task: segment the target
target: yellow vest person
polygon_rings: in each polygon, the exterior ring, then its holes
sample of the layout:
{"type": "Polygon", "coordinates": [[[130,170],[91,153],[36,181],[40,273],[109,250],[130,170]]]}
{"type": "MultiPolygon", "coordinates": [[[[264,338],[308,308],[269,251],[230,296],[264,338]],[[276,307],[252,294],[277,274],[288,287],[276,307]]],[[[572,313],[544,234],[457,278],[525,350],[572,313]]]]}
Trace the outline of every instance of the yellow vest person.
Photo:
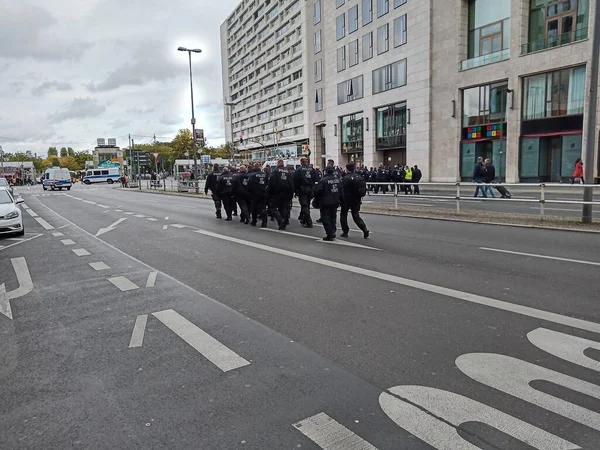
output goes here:
{"type": "Polygon", "coordinates": [[[405,180],[408,181],[412,181],[412,170],[409,166],[409,168],[406,168],[405,173],[405,180]]]}

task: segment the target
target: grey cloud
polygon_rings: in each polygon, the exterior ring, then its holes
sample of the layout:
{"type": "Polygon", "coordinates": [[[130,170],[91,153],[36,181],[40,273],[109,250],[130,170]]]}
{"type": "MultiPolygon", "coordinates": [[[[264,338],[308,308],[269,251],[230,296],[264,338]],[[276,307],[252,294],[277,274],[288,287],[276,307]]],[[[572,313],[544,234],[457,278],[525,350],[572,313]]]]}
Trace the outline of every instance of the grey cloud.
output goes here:
{"type": "Polygon", "coordinates": [[[134,108],[127,109],[126,113],[130,114],[139,115],[144,115],[153,113],[156,109],[152,107],[142,108],[138,107],[134,107],[134,108]]]}
{"type": "Polygon", "coordinates": [[[164,125],[173,125],[182,124],[183,122],[180,117],[172,116],[163,116],[160,120],[159,122],[164,125]]]}
{"type": "Polygon", "coordinates": [[[54,114],[50,117],[53,122],[58,123],[71,119],[77,119],[89,117],[95,117],[99,116],[105,112],[106,107],[98,102],[97,100],[88,97],[86,98],[77,98],[70,102],[64,105],[62,109],[54,114]]]}
{"type": "Polygon", "coordinates": [[[114,129],[122,128],[127,127],[130,123],[129,121],[122,119],[117,119],[108,124],[110,127],[114,129]]]}
{"type": "Polygon", "coordinates": [[[32,94],[36,96],[42,96],[49,92],[58,91],[69,91],[73,89],[73,87],[70,83],[58,81],[46,81],[37,86],[32,89],[32,94]]]}

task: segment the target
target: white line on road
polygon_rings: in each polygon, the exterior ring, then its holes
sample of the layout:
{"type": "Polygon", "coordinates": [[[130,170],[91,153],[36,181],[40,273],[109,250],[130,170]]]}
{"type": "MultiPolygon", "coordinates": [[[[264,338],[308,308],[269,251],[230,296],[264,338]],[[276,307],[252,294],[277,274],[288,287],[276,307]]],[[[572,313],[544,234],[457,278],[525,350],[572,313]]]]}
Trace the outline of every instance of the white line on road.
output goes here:
{"type": "Polygon", "coordinates": [[[169,216],[166,216],[164,220],[167,221],[169,220],[169,216]]]}
{"type": "Polygon", "coordinates": [[[29,241],[39,237],[43,235],[44,234],[39,234],[35,235],[30,238],[24,239],[18,242],[16,242],[12,244],[4,246],[0,246],[0,250],[5,250],[9,248],[29,241]]]}
{"type": "Polygon", "coordinates": [[[150,273],[147,280],[146,285],[147,288],[156,286],[155,285],[155,284],[158,273],[157,271],[152,271],[154,272],[150,272],[150,273]]]}
{"type": "Polygon", "coordinates": [[[154,313],[153,315],[191,346],[224,372],[250,365],[250,363],[246,360],[191,322],[172,309],[154,313]]]}
{"type": "Polygon", "coordinates": [[[41,217],[37,217],[33,219],[36,220],[44,229],[49,230],[56,229],[41,217]]]}
{"type": "Polygon", "coordinates": [[[72,249],[73,253],[74,253],[78,256],[87,256],[91,254],[86,250],[82,248],[78,248],[80,249],[72,249]]]}
{"type": "Polygon", "coordinates": [[[135,217],[140,218],[145,218],[146,216],[142,214],[136,214],[135,217]]]}
{"type": "Polygon", "coordinates": [[[128,220],[125,218],[121,218],[116,221],[110,225],[108,227],[99,229],[95,236],[98,237],[108,232],[113,230],[121,223],[126,220],[128,220]]]}
{"type": "Polygon", "coordinates": [[[10,304],[10,300],[21,297],[31,292],[34,288],[30,273],[25,259],[23,256],[18,258],[12,258],[11,261],[13,268],[16,274],[19,285],[19,287],[13,291],[7,292],[4,284],[0,284],[0,313],[13,320],[11,305],[10,304]]]}
{"type": "Polygon", "coordinates": [[[38,217],[38,214],[36,213],[31,209],[26,209],[27,213],[32,217],[38,217]]]}
{"type": "Polygon", "coordinates": [[[96,205],[96,202],[91,201],[87,200],[83,200],[83,202],[93,205],[96,205]]]}
{"type": "Polygon", "coordinates": [[[10,302],[6,294],[5,284],[3,283],[1,284],[0,285],[0,314],[2,314],[12,320],[13,318],[11,306],[10,302]]]}
{"type": "Polygon", "coordinates": [[[122,291],[128,291],[132,290],[139,289],[139,286],[132,282],[130,280],[123,276],[119,276],[117,277],[113,277],[108,279],[110,282],[122,291]]]}
{"type": "Polygon", "coordinates": [[[499,249],[480,247],[480,250],[502,253],[531,257],[561,261],[582,264],[600,266],[600,262],[596,262],[580,260],[557,257],[535,254],[520,252],[499,249]]]}
{"type": "Polygon", "coordinates": [[[51,234],[55,237],[61,237],[65,235],[61,232],[54,232],[51,234]]]}
{"type": "Polygon", "coordinates": [[[113,211],[118,212],[124,212],[120,209],[116,209],[113,211]]]}
{"type": "Polygon", "coordinates": [[[63,225],[57,228],[59,230],[64,228],[68,226],[68,224],[64,224],[66,225],[63,225]]]}
{"type": "Polygon", "coordinates": [[[320,413],[316,415],[293,424],[294,427],[324,450],[352,449],[353,450],[376,450],[378,449],[353,432],[324,413],[320,413]]]}
{"type": "Polygon", "coordinates": [[[148,315],[138,315],[136,319],[129,345],[129,348],[136,348],[142,346],[148,315]]]}
{"type": "Polygon", "coordinates": [[[324,241],[320,238],[313,236],[296,233],[273,229],[265,228],[259,228],[259,230],[272,232],[289,235],[306,238],[319,242],[326,244],[331,244],[335,245],[352,247],[373,250],[378,251],[382,251],[381,249],[370,247],[355,243],[346,241],[339,240],[333,241],[324,241]]]}
{"type": "Polygon", "coordinates": [[[125,212],[125,214],[130,215],[136,214],[133,212],[125,212]]]}
{"type": "Polygon", "coordinates": [[[169,226],[180,229],[185,228],[191,228],[190,226],[181,224],[172,224],[169,226]]]}
{"type": "Polygon", "coordinates": [[[166,230],[168,227],[168,225],[163,225],[162,230],[166,230]]]}
{"type": "Polygon", "coordinates": [[[558,314],[526,306],[499,300],[461,291],[380,272],[311,256],[244,240],[203,230],[196,230],[195,232],[204,235],[250,247],[329,267],[401,285],[473,303],[544,320],[584,330],[600,333],[600,324],[558,314]]]}
{"type": "Polygon", "coordinates": [[[28,205],[24,203],[22,203],[21,206],[22,208],[27,210],[30,209],[28,205]]]}
{"type": "Polygon", "coordinates": [[[62,243],[67,246],[73,245],[76,243],[73,240],[69,239],[64,239],[66,240],[61,240],[61,244],[62,243]]]}
{"type": "Polygon", "coordinates": [[[91,263],[88,264],[96,271],[107,270],[111,268],[106,264],[103,262],[93,262],[91,263]]]}
{"type": "Polygon", "coordinates": [[[156,221],[159,219],[148,217],[150,218],[147,218],[148,221],[156,221]]]}
{"type": "Polygon", "coordinates": [[[180,206],[179,207],[191,209],[195,209],[195,207],[186,205],[178,204],[174,205],[176,206],[180,206]]]}
{"type": "Polygon", "coordinates": [[[96,206],[103,208],[109,208],[111,207],[106,205],[100,204],[99,204],[96,206]]]}

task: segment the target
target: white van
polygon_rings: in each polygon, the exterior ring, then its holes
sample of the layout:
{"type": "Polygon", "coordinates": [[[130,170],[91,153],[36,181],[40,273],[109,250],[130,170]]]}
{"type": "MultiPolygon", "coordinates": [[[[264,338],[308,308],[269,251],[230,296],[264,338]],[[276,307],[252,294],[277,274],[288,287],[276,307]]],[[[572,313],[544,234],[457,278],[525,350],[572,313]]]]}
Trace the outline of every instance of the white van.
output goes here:
{"type": "Polygon", "coordinates": [[[49,188],[52,190],[58,189],[61,190],[64,188],[70,190],[72,186],[72,181],[70,172],[67,168],[53,167],[46,169],[44,174],[42,182],[43,190],[47,190],[49,188]]]}
{"type": "Polygon", "coordinates": [[[104,182],[111,184],[115,182],[119,182],[120,178],[120,169],[117,167],[108,167],[104,168],[100,168],[87,170],[85,175],[83,178],[83,183],[89,185],[93,183],[97,183],[104,182]]]}

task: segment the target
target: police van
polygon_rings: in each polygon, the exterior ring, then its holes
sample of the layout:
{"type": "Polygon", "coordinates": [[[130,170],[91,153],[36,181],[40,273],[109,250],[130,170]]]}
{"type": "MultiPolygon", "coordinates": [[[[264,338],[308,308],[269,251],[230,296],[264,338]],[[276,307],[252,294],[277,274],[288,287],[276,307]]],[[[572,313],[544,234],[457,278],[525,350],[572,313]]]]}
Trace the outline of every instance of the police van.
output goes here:
{"type": "Polygon", "coordinates": [[[94,183],[100,183],[105,182],[109,184],[113,184],[115,182],[119,182],[120,178],[120,169],[117,167],[108,167],[104,168],[92,169],[87,170],[83,178],[83,183],[87,185],[94,183]]]}
{"type": "Polygon", "coordinates": [[[268,160],[263,164],[262,168],[264,169],[267,165],[271,167],[271,169],[277,167],[277,163],[279,159],[283,159],[284,164],[284,168],[290,165],[294,167],[294,169],[301,167],[301,163],[299,158],[291,158],[287,159],[283,158],[278,158],[276,159],[272,159],[268,160]]]}
{"type": "Polygon", "coordinates": [[[56,189],[61,190],[64,188],[70,190],[72,186],[72,181],[70,172],[67,168],[54,167],[46,169],[42,181],[43,190],[47,190],[49,187],[52,191],[56,189]]]}

